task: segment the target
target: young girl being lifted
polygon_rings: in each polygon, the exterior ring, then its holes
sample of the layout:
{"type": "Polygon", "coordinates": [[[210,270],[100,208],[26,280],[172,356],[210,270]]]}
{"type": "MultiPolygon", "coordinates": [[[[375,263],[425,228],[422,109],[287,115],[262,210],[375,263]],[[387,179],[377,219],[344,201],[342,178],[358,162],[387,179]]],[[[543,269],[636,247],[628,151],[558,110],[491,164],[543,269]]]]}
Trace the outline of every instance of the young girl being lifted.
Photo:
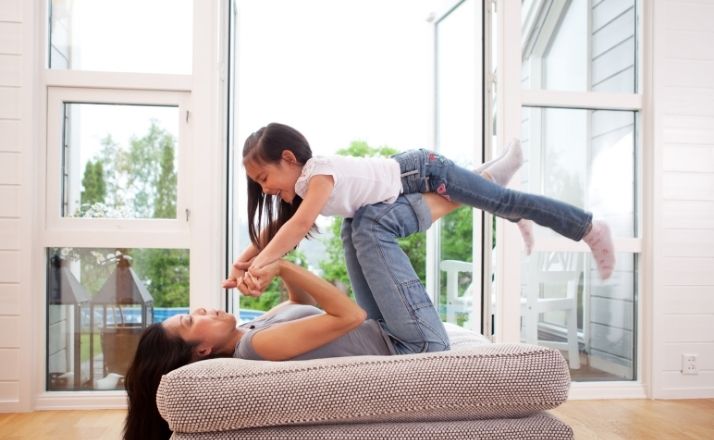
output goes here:
{"type": "MultiPolygon", "coordinates": [[[[246,270],[255,281],[261,276],[260,269],[296,247],[311,231],[318,215],[352,218],[357,210],[366,205],[394,202],[400,194],[433,192],[455,203],[468,205],[518,223],[528,254],[532,246],[532,221],[576,241],[583,240],[590,248],[601,279],[609,278],[614,268],[615,258],[609,227],[602,221],[592,221],[592,214],[574,206],[546,197],[503,188],[523,162],[519,142],[512,142],[500,157],[473,170],[461,167],[442,155],[423,149],[405,151],[390,158],[314,157],[306,138],[294,128],[273,122],[251,134],[246,140],[243,151],[243,163],[247,172],[249,232],[252,243],[236,260],[224,287],[239,287],[246,270]]],[[[241,291],[256,295],[260,292],[242,287],[241,291]]]]}

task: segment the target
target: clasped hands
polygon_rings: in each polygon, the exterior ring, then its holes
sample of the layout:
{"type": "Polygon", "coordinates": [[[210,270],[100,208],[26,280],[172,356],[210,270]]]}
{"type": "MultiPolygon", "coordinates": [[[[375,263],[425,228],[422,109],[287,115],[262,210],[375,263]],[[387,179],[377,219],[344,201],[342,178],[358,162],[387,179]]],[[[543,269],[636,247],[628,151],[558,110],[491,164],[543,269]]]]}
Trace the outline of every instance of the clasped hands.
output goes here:
{"type": "Polygon", "coordinates": [[[239,261],[235,261],[232,266],[229,276],[222,284],[223,288],[237,288],[243,295],[259,297],[269,285],[274,277],[278,275],[280,270],[280,259],[279,259],[258,268],[252,261],[245,262],[239,261]]]}

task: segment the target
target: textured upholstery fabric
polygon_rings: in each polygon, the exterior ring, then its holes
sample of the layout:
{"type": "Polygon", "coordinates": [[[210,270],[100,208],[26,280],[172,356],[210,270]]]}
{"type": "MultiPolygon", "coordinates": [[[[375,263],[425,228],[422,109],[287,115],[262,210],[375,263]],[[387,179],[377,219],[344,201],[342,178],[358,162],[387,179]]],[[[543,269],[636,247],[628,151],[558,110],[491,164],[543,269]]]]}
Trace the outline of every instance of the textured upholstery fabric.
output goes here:
{"type": "MultiPolygon", "coordinates": [[[[240,437],[238,431],[211,438],[295,438],[283,433],[302,425],[330,425],[321,427],[302,426],[307,431],[337,429],[368,430],[368,426],[382,427],[400,426],[416,429],[425,422],[464,422],[427,424],[444,430],[475,429],[473,436],[460,437],[437,434],[428,438],[493,438],[531,438],[526,436],[479,437],[479,430],[499,430],[502,422],[514,427],[506,435],[525,423],[533,429],[553,423],[552,419],[541,415],[534,422],[523,419],[514,421],[494,420],[488,423],[475,423],[480,419],[503,419],[525,417],[559,405],[566,399],[570,380],[567,365],[558,351],[533,345],[488,344],[481,345],[464,342],[451,351],[401,356],[367,356],[287,362],[248,361],[237,359],[215,359],[191,364],[176,370],[163,377],[157,393],[158,409],[178,438],[210,438],[206,437],[182,437],[177,433],[212,433],[253,428],[278,427],[260,437],[254,434],[264,430],[251,430],[252,435],[240,437]]],[[[325,434],[325,438],[372,438],[361,435],[336,437],[325,434]]],[[[554,435],[541,438],[572,438],[554,435]]]]}
{"type": "Polygon", "coordinates": [[[478,439],[513,440],[547,439],[552,440],[569,440],[574,437],[571,428],[554,417],[542,412],[528,417],[517,419],[498,419],[431,423],[425,422],[401,423],[378,423],[301,426],[286,426],[205,433],[175,433],[173,440],[297,440],[443,440],[478,439]]]}

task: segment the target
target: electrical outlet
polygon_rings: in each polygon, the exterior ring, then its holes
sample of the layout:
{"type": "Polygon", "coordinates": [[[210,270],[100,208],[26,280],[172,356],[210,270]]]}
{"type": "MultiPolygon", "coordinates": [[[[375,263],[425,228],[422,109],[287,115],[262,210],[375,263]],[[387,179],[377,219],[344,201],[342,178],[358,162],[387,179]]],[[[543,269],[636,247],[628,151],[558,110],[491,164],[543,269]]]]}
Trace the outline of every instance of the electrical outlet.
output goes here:
{"type": "Polygon", "coordinates": [[[697,362],[697,354],[682,354],[682,366],[681,373],[684,375],[698,375],[697,362]]]}

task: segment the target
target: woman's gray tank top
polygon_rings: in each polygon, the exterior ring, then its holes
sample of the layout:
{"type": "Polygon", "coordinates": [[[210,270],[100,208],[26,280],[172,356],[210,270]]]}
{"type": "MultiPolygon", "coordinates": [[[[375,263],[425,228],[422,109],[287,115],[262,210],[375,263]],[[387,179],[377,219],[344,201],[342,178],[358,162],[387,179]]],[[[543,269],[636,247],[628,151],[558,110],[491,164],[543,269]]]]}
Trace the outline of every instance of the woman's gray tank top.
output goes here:
{"type": "MultiPolygon", "coordinates": [[[[388,335],[382,328],[376,320],[368,319],[357,328],[331,342],[306,353],[295,357],[289,360],[304,360],[321,358],[366,355],[391,355],[395,353],[388,335]]],[[[248,322],[239,326],[247,331],[241,338],[235,349],[234,357],[249,360],[264,360],[255,351],[252,344],[252,338],[256,332],[278,323],[295,320],[305,317],[325,313],[315,306],[296,304],[287,304],[270,317],[248,322]]]]}

